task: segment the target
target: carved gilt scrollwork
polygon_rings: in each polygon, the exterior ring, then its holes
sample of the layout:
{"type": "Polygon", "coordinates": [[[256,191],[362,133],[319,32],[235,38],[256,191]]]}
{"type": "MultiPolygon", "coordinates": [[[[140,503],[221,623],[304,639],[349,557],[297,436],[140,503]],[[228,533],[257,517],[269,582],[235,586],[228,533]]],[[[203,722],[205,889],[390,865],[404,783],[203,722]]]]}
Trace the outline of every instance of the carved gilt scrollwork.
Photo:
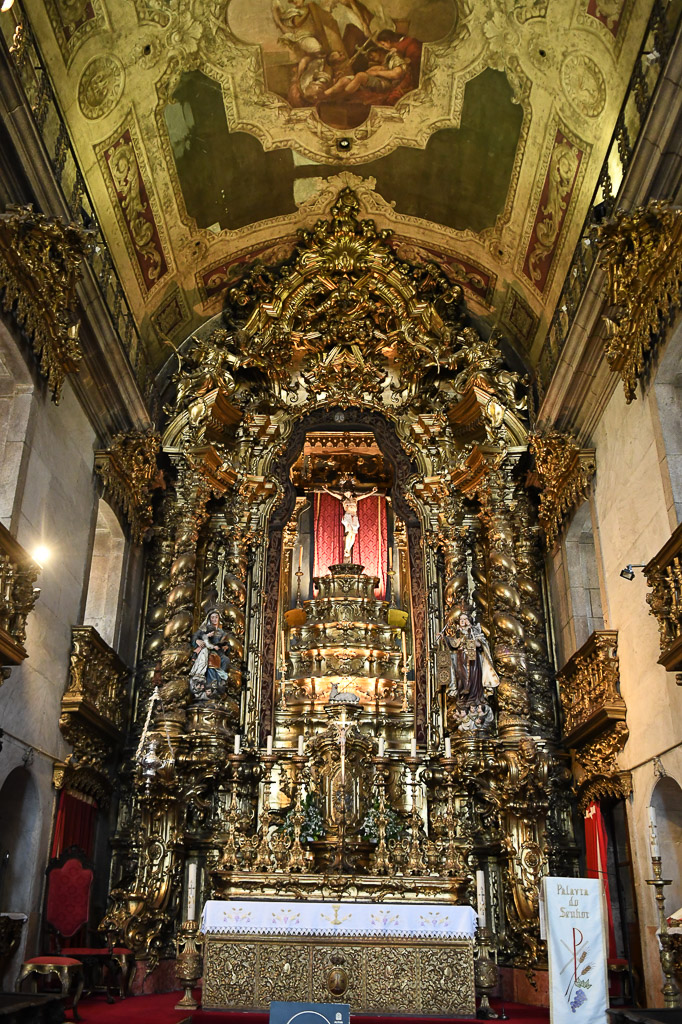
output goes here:
{"type": "Polygon", "coordinates": [[[40,570],[38,566],[4,526],[0,523],[0,665],[6,666],[0,678],[0,685],[7,676],[11,667],[19,664],[28,656],[24,646],[26,638],[26,621],[34,606],[40,592],[34,585],[40,570]]]}
{"type": "Polygon", "coordinates": [[[140,544],[147,530],[151,527],[153,519],[152,496],[154,491],[165,486],[163,474],[158,468],[156,458],[160,450],[160,436],[154,432],[129,431],[117,434],[108,450],[95,452],[95,468],[103,482],[106,496],[128,523],[133,539],[140,544]]]}
{"type": "Polygon", "coordinates": [[[55,403],[59,402],[65,375],[77,371],[82,354],[78,337],[78,304],[76,288],[80,275],[79,267],[88,247],[88,239],[84,229],[34,211],[29,207],[13,207],[0,215],[0,285],[2,308],[13,315],[30,340],[40,363],[41,372],[48,382],[55,403]]]}
{"type": "Polygon", "coordinates": [[[642,570],[652,591],[646,599],[650,607],[650,613],[655,616],[659,629],[661,656],[658,661],[669,671],[679,672],[682,668],[682,526],[676,529],[663,547],[642,570]]]}
{"type": "Polygon", "coordinates": [[[636,397],[637,382],[644,377],[653,350],[664,340],[673,315],[680,307],[680,293],[682,286],[682,211],[672,207],[668,201],[654,200],[630,213],[619,210],[613,221],[602,226],[599,231],[600,264],[607,270],[610,309],[605,319],[607,330],[606,356],[611,369],[620,374],[628,404],[636,397]]]}
{"type": "Polygon", "coordinates": [[[628,737],[626,722],[626,705],[619,692],[619,671],[617,649],[618,631],[594,631],[587,641],[572,657],[557,676],[564,719],[564,744],[574,752],[574,782],[579,798],[580,807],[584,811],[590,802],[601,795],[627,796],[631,787],[629,774],[621,771],[617,762],[617,754],[623,748],[628,737]]]}
{"type": "Polygon", "coordinates": [[[554,545],[566,517],[586,497],[591,479],[596,469],[595,452],[591,449],[582,450],[571,436],[552,429],[544,434],[535,433],[529,437],[530,449],[534,456],[541,489],[539,519],[546,536],[548,549],[554,545]]]}

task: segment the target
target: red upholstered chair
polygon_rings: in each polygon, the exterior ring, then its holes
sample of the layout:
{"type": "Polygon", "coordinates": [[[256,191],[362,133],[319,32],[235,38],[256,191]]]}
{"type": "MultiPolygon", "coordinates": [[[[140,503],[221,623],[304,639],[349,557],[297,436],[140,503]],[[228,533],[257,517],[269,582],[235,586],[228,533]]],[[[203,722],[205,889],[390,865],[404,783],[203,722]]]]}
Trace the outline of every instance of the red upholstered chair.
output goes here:
{"type": "MultiPolygon", "coordinates": [[[[16,984],[17,991],[27,977],[55,974],[59,977],[64,996],[74,986],[73,1012],[75,1020],[79,1020],[77,1006],[83,989],[85,969],[99,965],[111,969],[121,964],[121,954],[130,954],[129,950],[115,950],[105,947],[64,946],[63,940],[72,939],[88,923],[93,873],[91,866],[85,862],[82,852],[75,847],[71,847],[49,863],[47,870],[47,887],[45,919],[48,930],[54,937],[55,952],[49,955],[33,958],[24,962],[16,984]]],[[[113,1001],[109,991],[107,990],[108,1001],[113,1001]]]]}

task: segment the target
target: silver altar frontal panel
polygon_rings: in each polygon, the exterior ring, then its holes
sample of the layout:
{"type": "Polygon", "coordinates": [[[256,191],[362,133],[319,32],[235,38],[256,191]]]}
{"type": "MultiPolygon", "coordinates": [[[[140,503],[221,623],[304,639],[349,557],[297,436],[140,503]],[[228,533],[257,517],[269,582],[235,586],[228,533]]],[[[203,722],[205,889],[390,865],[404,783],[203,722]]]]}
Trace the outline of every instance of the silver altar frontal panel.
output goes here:
{"type": "Polygon", "coordinates": [[[473,947],[476,917],[472,908],[429,904],[296,903],[291,901],[236,900],[207,902],[202,917],[202,930],[205,934],[203,1008],[267,1008],[272,1000],[296,1001],[347,1002],[356,1011],[468,1016],[475,1014],[473,947]]]}

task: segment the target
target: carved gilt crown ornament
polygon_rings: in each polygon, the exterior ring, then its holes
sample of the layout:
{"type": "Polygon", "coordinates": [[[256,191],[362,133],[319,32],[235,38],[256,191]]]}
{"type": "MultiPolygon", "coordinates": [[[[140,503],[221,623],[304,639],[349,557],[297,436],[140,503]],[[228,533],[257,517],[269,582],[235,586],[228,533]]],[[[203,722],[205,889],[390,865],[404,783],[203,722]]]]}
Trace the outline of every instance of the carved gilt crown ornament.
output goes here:
{"type": "Polygon", "coordinates": [[[186,905],[176,899],[191,871],[204,897],[254,896],[459,902],[472,898],[474,869],[485,864],[494,943],[506,960],[530,969],[541,955],[537,889],[543,872],[569,870],[572,844],[567,769],[560,754],[543,598],[540,526],[525,480],[528,465],[527,380],[505,362],[501,338],[482,338],[471,322],[460,288],[437,266],[400,257],[389,233],[360,217],[357,195],[344,187],[325,217],[300,234],[289,258],[275,265],[253,262],[227,292],[224,311],[179,347],[177,371],[167,385],[162,451],[167,486],[155,502],[148,540],[146,595],[130,750],[144,739],[153,757],[173,749],[173,771],[149,771],[145,781],[134,763],[125,766],[110,911],[102,925],[152,965],[167,952],[186,905]],[[311,552],[323,493],[331,484],[350,530],[356,510],[375,508],[377,548],[387,550],[384,595],[378,578],[355,561],[364,526],[346,551],[321,557],[322,546],[341,521],[320,527],[318,555],[311,552]],[[464,680],[462,651],[478,670],[464,680]]]}

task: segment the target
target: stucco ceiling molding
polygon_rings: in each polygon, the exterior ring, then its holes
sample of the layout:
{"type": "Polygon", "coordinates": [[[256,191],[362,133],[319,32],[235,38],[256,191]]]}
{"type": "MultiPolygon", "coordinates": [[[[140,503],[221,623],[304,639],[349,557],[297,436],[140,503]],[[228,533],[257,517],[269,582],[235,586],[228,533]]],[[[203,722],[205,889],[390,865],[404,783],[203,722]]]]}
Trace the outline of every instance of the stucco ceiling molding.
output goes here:
{"type": "Polygon", "coordinates": [[[69,67],[75,55],[85,41],[108,27],[105,9],[102,0],[45,0],[45,5],[60,52],[66,66],[69,67]]]}
{"type": "Polygon", "coordinates": [[[104,183],[118,224],[122,241],[127,253],[143,299],[148,300],[175,269],[161,209],[152,185],[152,178],[145,159],[146,154],[137,121],[132,108],[113,133],[94,147],[104,183]]]}
{"type": "Polygon", "coordinates": [[[550,294],[567,236],[571,230],[574,210],[581,197],[586,172],[593,147],[570,129],[560,117],[553,115],[544,138],[544,152],[538,163],[536,179],[529,199],[526,223],[517,255],[517,272],[526,289],[544,301],[550,294]],[[539,252],[545,252],[544,260],[550,260],[538,279],[533,276],[533,260],[539,252]],[[578,167],[571,167],[568,181],[561,165],[564,158],[578,163],[578,167]]]}
{"type": "Polygon", "coordinates": [[[576,15],[576,25],[588,29],[601,38],[617,57],[626,37],[629,23],[635,4],[635,0],[582,0],[576,15]]]}

